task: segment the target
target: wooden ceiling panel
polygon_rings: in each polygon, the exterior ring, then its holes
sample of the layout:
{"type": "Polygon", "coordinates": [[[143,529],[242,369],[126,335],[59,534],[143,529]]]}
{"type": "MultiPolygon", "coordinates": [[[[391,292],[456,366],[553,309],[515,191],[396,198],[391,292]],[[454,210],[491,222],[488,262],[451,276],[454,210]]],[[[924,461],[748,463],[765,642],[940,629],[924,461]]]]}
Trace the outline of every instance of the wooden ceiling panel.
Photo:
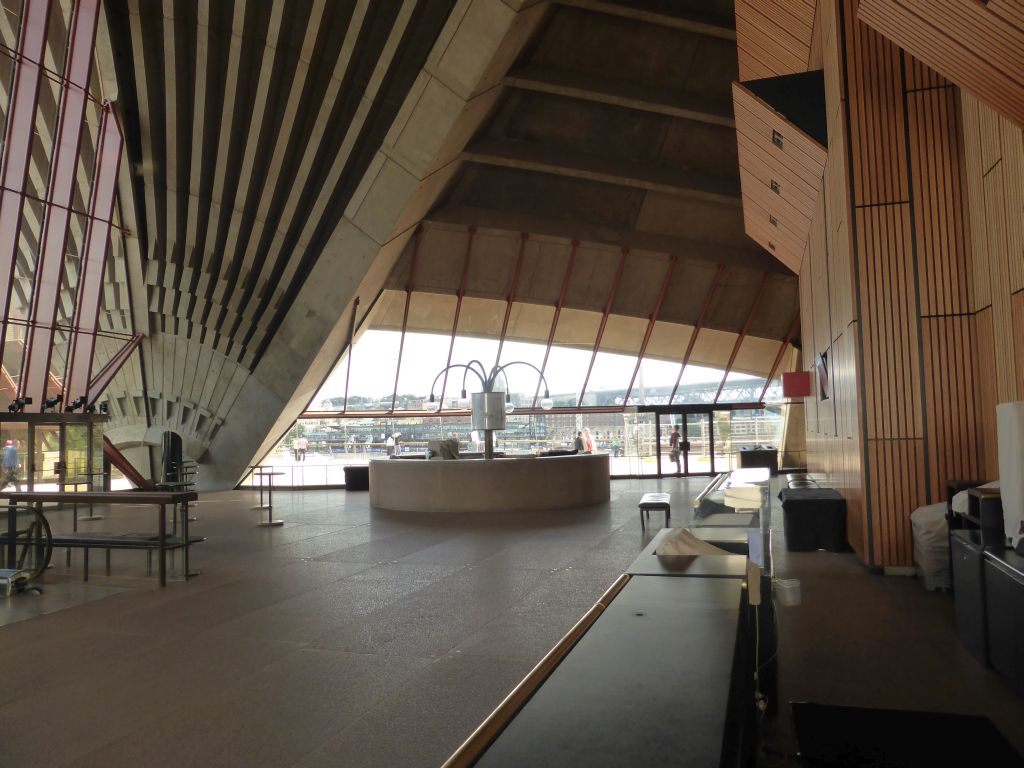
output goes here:
{"type": "Polygon", "coordinates": [[[806,71],[810,57],[815,17],[816,0],[736,0],[735,4],[739,75],[743,81],[806,71]]]}
{"type": "Polygon", "coordinates": [[[903,49],[1020,126],[1024,126],[1024,8],[1018,0],[993,0],[989,3],[946,0],[862,0],[859,5],[858,18],[903,49]]]}
{"type": "Polygon", "coordinates": [[[795,272],[799,270],[823,178],[827,152],[824,147],[740,83],[733,84],[745,226],[746,233],[780,261],[795,272]]]}

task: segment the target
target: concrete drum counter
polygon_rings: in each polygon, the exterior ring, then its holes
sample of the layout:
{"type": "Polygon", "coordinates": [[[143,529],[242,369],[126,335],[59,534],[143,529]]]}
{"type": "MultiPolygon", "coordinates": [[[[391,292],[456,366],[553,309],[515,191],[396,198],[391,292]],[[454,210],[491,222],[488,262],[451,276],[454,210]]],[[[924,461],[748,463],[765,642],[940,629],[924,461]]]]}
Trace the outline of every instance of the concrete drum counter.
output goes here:
{"type": "Polygon", "coordinates": [[[538,457],[528,456],[490,459],[427,460],[399,459],[376,459],[369,462],[371,506],[400,511],[440,512],[538,510],[588,506],[608,501],[610,497],[609,458],[607,454],[582,454],[570,456],[538,457]]]}

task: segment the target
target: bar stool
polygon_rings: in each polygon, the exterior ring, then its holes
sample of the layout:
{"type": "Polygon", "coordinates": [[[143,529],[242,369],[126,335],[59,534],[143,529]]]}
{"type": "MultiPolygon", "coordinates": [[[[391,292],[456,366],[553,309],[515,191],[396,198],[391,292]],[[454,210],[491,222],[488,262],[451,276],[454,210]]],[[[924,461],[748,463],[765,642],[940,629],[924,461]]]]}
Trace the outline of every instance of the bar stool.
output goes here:
{"type": "Polygon", "coordinates": [[[253,509],[267,509],[268,517],[266,521],[261,521],[257,524],[262,527],[274,527],[283,526],[284,521],[279,519],[275,520],[272,515],[272,499],[273,477],[285,474],[284,472],[278,471],[267,471],[267,468],[261,467],[257,467],[253,470],[252,474],[260,479],[259,485],[260,493],[260,504],[253,509]],[[267,499],[266,504],[263,503],[264,478],[267,478],[267,499]]]}

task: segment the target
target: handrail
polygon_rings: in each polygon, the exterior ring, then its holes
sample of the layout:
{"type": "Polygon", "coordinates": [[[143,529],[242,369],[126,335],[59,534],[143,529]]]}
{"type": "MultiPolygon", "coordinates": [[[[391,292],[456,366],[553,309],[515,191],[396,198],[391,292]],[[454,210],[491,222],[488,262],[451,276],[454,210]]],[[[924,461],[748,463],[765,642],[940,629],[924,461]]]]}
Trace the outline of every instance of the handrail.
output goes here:
{"type": "Polygon", "coordinates": [[[495,740],[597,619],[628,582],[631,577],[627,574],[622,574],[584,615],[542,659],[451,756],[441,768],[468,768],[476,763],[484,752],[495,740]]]}
{"type": "Polygon", "coordinates": [[[151,491],[155,490],[153,483],[139,472],[116,446],[104,434],[102,447],[104,457],[115,467],[123,473],[127,479],[143,491],[151,491]]]}
{"type": "Polygon", "coordinates": [[[66,492],[54,492],[0,491],[0,499],[8,499],[13,502],[76,502],[83,503],[88,502],[117,504],[121,503],[142,504],[174,504],[186,501],[198,501],[198,493],[194,491],[177,491],[173,492],[157,491],[66,492]]]}
{"type": "Polygon", "coordinates": [[[728,477],[730,473],[726,472],[727,473],[720,473],[693,499],[693,505],[695,509],[699,506],[702,500],[710,493],[718,489],[725,481],[728,477]]]}

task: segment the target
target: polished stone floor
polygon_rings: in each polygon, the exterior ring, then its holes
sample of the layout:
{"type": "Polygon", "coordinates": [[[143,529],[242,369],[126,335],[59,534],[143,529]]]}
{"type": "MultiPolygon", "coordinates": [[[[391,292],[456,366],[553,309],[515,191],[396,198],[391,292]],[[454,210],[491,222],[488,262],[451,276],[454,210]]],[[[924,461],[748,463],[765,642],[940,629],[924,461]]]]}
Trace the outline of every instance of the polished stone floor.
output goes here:
{"type": "MultiPolygon", "coordinates": [[[[194,549],[193,564],[203,575],[159,589],[145,575],[142,553],[115,553],[112,578],[103,577],[101,557],[94,557],[90,585],[82,586],[79,554],[69,572],[59,554],[42,596],[15,596],[0,611],[10,623],[0,627],[0,766],[25,766],[438,766],[627,566],[653,534],[641,532],[635,504],[642,492],[666,489],[675,493],[676,524],[686,524],[687,502],[705,480],[614,481],[611,503],[570,512],[421,516],[370,510],[365,492],[313,491],[275,494],[275,516],[287,520],[283,528],[259,528],[250,491],[203,495],[192,532],[210,539],[194,549]]],[[[785,553],[780,536],[775,547],[780,575],[801,579],[802,605],[780,608],[782,699],[985,713],[1024,751],[1024,702],[956,645],[950,596],[925,592],[914,579],[870,575],[852,555],[785,553]]],[[[795,750],[785,706],[765,730],[773,764],[795,750]]],[[[114,510],[95,528],[152,528],[151,512],[143,508],[114,510]]]]}

